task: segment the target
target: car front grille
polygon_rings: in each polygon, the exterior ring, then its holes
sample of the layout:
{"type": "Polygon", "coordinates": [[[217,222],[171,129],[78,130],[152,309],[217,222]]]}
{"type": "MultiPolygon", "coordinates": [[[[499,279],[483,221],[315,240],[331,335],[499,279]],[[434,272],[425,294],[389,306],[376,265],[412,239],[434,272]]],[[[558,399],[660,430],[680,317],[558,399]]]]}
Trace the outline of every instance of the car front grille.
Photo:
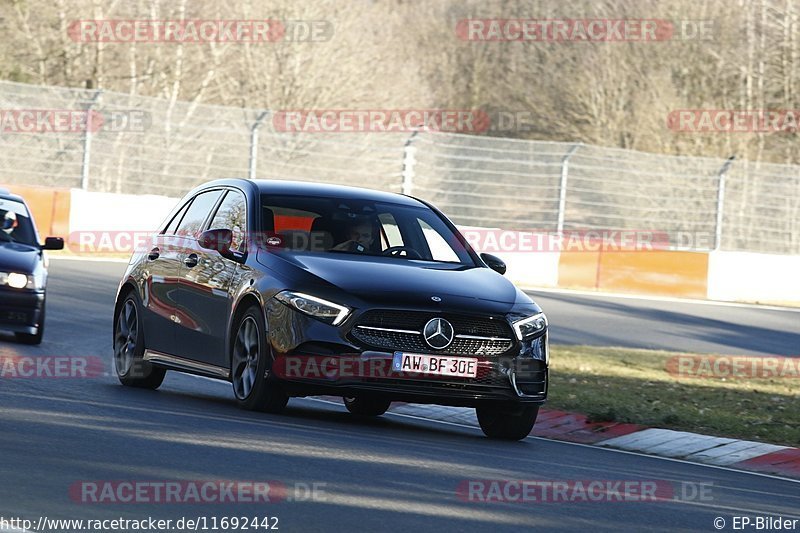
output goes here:
{"type": "Polygon", "coordinates": [[[444,314],[438,315],[433,313],[391,310],[372,310],[363,314],[351,333],[354,339],[370,347],[394,351],[418,353],[438,353],[450,355],[497,356],[507,352],[513,345],[510,328],[506,322],[497,318],[444,314]],[[455,336],[451,344],[446,349],[436,350],[427,345],[422,334],[423,328],[428,321],[436,316],[446,319],[452,324],[455,336]]]}

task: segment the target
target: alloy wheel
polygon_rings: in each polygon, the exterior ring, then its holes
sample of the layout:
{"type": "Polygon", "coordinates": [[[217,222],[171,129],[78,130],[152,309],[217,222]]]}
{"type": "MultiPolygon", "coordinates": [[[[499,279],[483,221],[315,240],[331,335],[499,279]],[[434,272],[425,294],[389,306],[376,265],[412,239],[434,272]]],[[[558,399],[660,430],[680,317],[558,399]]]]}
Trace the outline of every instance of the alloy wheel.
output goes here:
{"type": "Polygon", "coordinates": [[[249,396],[257,379],[257,373],[260,350],[260,342],[257,325],[253,317],[247,316],[242,322],[237,333],[233,351],[232,379],[235,394],[238,399],[243,400],[249,396]]]}
{"type": "Polygon", "coordinates": [[[139,326],[137,312],[135,304],[130,298],[124,302],[123,308],[120,312],[117,319],[116,335],[114,341],[114,349],[116,373],[120,376],[128,375],[133,365],[139,326]]]}

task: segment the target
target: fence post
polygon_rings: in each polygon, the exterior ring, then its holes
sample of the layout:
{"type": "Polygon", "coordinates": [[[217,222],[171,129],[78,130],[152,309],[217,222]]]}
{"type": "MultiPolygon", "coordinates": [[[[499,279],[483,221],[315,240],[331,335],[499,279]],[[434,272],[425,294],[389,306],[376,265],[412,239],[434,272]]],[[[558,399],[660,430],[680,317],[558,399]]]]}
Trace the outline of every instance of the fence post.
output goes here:
{"type": "Polygon", "coordinates": [[[413,190],[413,183],[415,175],[414,167],[416,163],[415,154],[417,149],[413,144],[414,139],[419,134],[419,129],[415,129],[408,138],[404,145],[404,155],[402,173],[402,178],[401,193],[407,195],[411,195],[413,190]]]}
{"type": "Polygon", "coordinates": [[[574,154],[581,145],[581,142],[572,146],[562,159],[561,166],[561,170],[559,199],[557,228],[557,233],[561,235],[564,228],[567,191],[568,171],[570,157],[574,154]]]}
{"type": "Polygon", "coordinates": [[[93,109],[102,93],[102,90],[97,90],[88,105],[86,112],[86,124],[83,142],[83,151],[81,173],[81,189],[88,192],[89,182],[89,170],[91,146],[92,134],[92,127],[93,109]]]}
{"type": "Polygon", "coordinates": [[[716,210],[715,242],[714,246],[714,250],[718,250],[721,248],[724,207],[724,200],[727,172],[735,160],[735,156],[730,156],[719,170],[718,175],[718,190],[716,210]]]}
{"type": "Polygon", "coordinates": [[[259,128],[263,120],[269,113],[267,110],[258,115],[251,129],[249,165],[248,179],[252,180],[256,179],[257,155],[259,131],[259,128]]]}

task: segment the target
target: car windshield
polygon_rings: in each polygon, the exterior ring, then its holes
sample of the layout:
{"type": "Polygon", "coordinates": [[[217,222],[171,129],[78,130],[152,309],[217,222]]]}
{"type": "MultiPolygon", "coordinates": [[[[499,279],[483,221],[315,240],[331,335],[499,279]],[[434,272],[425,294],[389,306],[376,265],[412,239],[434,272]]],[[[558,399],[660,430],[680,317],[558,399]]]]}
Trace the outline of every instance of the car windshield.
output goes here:
{"type": "Polygon", "coordinates": [[[23,203],[13,200],[0,198],[0,243],[9,241],[33,245],[37,244],[35,232],[27,209],[23,203]]]}
{"type": "Polygon", "coordinates": [[[474,262],[459,238],[435,212],[426,208],[363,200],[305,197],[282,195],[263,195],[262,200],[262,233],[266,236],[265,243],[268,248],[282,251],[383,256],[405,259],[452,263],[474,266],[474,262]]]}

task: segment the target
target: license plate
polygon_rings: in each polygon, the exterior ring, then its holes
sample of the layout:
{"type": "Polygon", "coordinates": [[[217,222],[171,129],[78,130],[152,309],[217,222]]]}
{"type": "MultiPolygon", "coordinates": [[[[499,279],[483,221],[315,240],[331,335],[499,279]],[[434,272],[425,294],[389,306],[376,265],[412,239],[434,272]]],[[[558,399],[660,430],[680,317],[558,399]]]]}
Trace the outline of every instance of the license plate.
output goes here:
{"type": "Polygon", "coordinates": [[[462,377],[473,378],[477,376],[478,359],[474,358],[443,356],[394,352],[392,367],[393,371],[415,374],[462,377]]]}
{"type": "Polygon", "coordinates": [[[9,311],[1,314],[0,315],[5,321],[12,322],[26,322],[28,317],[28,313],[22,312],[9,311]]]}

